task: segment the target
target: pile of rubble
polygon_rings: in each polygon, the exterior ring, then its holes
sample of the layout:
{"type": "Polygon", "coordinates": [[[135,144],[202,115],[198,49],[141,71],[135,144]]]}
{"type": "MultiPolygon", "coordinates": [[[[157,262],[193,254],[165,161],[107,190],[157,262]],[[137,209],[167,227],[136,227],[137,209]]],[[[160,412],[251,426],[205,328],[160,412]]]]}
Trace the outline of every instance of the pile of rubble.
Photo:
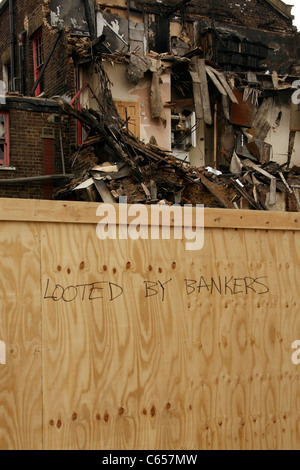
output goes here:
{"type": "Polygon", "coordinates": [[[300,174],[298,168],[289,168],[289,161],[281,166],[269,160],[262,164],[259,154],[258,143],[254,140],[248,156],[235,152],[231,158],[224,151],[224,156],[228,162],[228,168],[222,172],[210,167],[193,167],[174,156],[172,152],[158,147],[155,142],[146,144],[135,137],[128,128],[128,123],[121,119],[115,107],[109,88],[107,79],[100,63],[96,63],[101,75],[102,92],[98,113],[91,109],[76,109],[62,99],[57,101],[64,113],[72,116],[80,122],[87,134],[87,138],[72,157],[72,168],[77,177],[66,186],[56,191],[53,199],[71,199],[110,203],[117,203],[126,196],[128,204],[140,203],[147,204],[203,204],[207,207],[220,207],[234,209],[296,211],[300,210],[300,174]],[[255,159],[256,149],[259,155],[255,159]]]}

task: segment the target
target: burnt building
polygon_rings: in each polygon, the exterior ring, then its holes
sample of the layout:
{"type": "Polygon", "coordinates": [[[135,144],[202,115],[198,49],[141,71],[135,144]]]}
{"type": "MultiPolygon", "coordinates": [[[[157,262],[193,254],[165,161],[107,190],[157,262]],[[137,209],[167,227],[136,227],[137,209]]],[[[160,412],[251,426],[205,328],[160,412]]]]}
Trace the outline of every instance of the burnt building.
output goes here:
{"type": "Polygon", "coordinates": [[[64,181],[64,175],[69,170],[67,157],[76,143],[74,124],[67,118],[61,116],[54,97],[64,95],[72,96],[76,90],[76,79],[73,66],[66,51],[68,46],[66,31],[54,31],[47,22],[48,11],[46,2],[37,1],[5,0],[0,5],[0,75],[2,86],[0,106],[3,134],[1,144],[0,163],[1,197],[41,198],[51,199],[53,190],[60,178],[64,181]]]}
{"type": "MultiPolygon", "coordinates": [[[[130,114],[129,124],[139,138],[148,143],[154,137],[160,146],[174,150],[177,156],[197,166],[225,164],[224,151],[231,157],[236,143],[243,140],[239,130],[235,126],[252,129],[254,120],[262,114],[267,122],[262,132],[252,131],[253,137],[266,142],[270,158],[280,163],[289,159],[298,164],[298,135],[291,134],[294,145],[292,149],[290,143],[290,122],[296,111],[291,104],[292,86],[299,74],[299,34],[294,26],[290,7],[280,1],[255,0],[234,2],[228,1],[211,3],[203,0],[187,1],[174,1],[96,2],[96,36],[104,38],[101,47],[105,67],[113,85],[112,93],[121,115],[130,114]],[[224,90],[224,83],[234,89],[235,99],[224,90]],[[194,129],[190,135],[185,136],[185,129],[194,129]]],[[[81,58],[79,67],[82,84],[87,81],[97,87],[88,61],[81,58]]],[[[297,132],[298,126],[293,124],[291,132],[297,132]]],[[[86,101],[92,105],[87,95],[86,101]]]]}
{"type": "Polygon", "coordinates": [[[235,175],[241,158],[259,165],[274,163],[291,168],[300,166],[300,130],[299,105],[293,98],[300,74],[299,34],[294,26],[290,6],[279,0],[245,0],[214,2],[203,0],[184,1],[124,0],[61,0],[3,0],[0,7],[0,76],[4,93],[0,106],[2,121],[0,180],[11,180],[1,186],[1,196],[34,197],[50,197],[42,178],[53,188],[76,176],[78,182],[90,164],[114,163],[114,154],[106,139],[105,153],[98,140],[94,141],[95,128],[90,129],[80,112],[89,110],[102,121],[111,113],[108,125],[111,133],[115,123],[124,125],[137,141],[164,150],[179,161],[196,168],[208,167],[235,175]],[[38,165],[32,165],[18,157],[18,149],[36,149],[38,165]],[[87,156],[86,164],[78,165],[81,149],[87,156]],[[108,92],[110,107],[102,104],[108,92]],[[48,162],[49,145],[52,149],[51,166],[48,162]],[[52,145],[45,143],[51,133],[52,145]],[[69,102],[69,109],[61,103],[69,102]]]}

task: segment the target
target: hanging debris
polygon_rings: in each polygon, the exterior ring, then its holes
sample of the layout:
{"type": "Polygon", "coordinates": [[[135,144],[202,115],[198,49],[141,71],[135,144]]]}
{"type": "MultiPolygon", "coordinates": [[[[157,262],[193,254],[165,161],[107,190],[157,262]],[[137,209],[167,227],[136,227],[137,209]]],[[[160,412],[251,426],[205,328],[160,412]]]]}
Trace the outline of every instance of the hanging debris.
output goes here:
{"type": "MultiPolygon", "coordinates": [[[[128,203],[158,204],[162,202],[169,204],[204,204],[208,207],[220,207],[234,209],[246,208],[254,210],[282,210],[282,196],[287,211],[290,206],[299,210],[296,182],[300,181],[297,175],[288,170],[288,162],[284,165],[279,165],[269,159],[264,160],[262,151],[259,147],[259,141],[249,134],[249,142],[246,147],[248,153],[245,154],[243,144],[234,153],[227,172],[217,171],[210,167],[194,167],[175,157],[172,152],[150,143],[146,144],[138,139],[128,128],[127,123],[119,116],[110,91],[110,84],[100,60],[95,60],[94,64],[101,81],[101,89],[99,95],[99,112],[89,109],[75,109],[63,99],[57,100],[62,112],[73,117],[81,123],[88,135],[81,147],[77,149],[72,158],[72,169],[79,176],[66,186],[57,191],[53,198],[58,199],[74,197],[80,200],[97,201],[111,203],[117,203],[126,196],[128,203]]],[[[224,85],[225,76],[219,80],[217,86],[215,79],[221,77],[220,73],[214,74],[213,83],[220,89],[221,85],[235,107],[238,100],[235,94],[230,94],[224,85]]],[[[259,114],[256,112],[254,123],[259,128],[259,114]]],[[[194,79],[193,84],[200,83],[194,79]]],[[[198,73],[200,66],[197,62],[198,73]]]]}

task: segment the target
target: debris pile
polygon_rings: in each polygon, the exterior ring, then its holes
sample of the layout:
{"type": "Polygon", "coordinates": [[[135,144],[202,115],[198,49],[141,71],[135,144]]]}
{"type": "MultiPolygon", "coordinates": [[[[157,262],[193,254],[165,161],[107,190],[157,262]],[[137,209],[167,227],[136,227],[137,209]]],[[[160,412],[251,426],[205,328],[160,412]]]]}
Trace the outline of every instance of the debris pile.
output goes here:
{"type": "MultiPolygon", "coordinates": [[[[227,165],[223,172],[210,167],[194,167],[178,158],[170,151],[158,147],[155,142],[146,144],[135,137],[128,128],[128,121],[121,119],[114,104],[109,85],[109,81],[99,59],[95,59],[95,65],[101,86],[99,97],[99,112],[92,109],[76,109],[62,99],[57,100],[63,112],[73,117],[80,122],[87,134],[85,141],[72,157],[71,163],[73,171],[78,177],[54,194],[54,199],[73,199],[98,202],[117,203],[126,197],[129,204],[137,203],[152,204],[192,204],[203,204],[207,207],[220,207],[232,209],[295,211],[300,210],[300,176],[298,168],[290,168],[289,162],[280,165],[270,160],[268,145],[255,138],[249,140],[246,150],[243,146],[231,156],[223,152],[227,165]]],[[[255,123],[263,129],[262,116],[258,113],[255,123]]]]}

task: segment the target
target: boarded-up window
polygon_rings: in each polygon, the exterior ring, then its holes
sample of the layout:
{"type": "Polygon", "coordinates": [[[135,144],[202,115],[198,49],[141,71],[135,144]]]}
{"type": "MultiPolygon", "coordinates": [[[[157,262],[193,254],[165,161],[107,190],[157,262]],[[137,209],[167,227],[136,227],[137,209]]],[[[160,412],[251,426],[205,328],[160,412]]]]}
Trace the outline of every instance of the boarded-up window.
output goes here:
{"type": "Polygon", "coordinates": [[[133,102],[123,102],[117,101],[119,102],[115,102],[116,107],[118,112],[120,116],[126,123],[129,131],[133,133],[139,140],[140,136],[140,104],[133,102]]]}

